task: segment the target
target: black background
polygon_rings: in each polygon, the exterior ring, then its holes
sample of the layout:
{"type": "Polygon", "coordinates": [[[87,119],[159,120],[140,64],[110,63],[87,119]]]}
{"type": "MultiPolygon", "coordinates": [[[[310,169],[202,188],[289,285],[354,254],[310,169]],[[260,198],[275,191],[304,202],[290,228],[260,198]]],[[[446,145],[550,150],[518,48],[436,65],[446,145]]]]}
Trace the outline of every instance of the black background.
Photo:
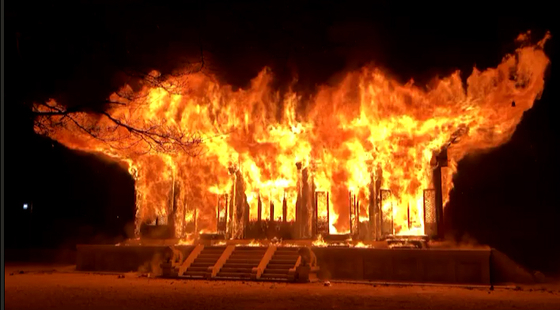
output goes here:
{"type": "Polygon", "coordinates": [[[296,91],[312,93],[317,85],[336,82],[342,73],[373,62],[404,83],[412,77],[420,85],[437,76],[445,76],[459,68],[468,77],[474,65],[481,69],[497,65],[503,56],[515,48],[514,40],[521,32],[532,30],[536,40],[548,29],[554,37],[545,48],[552,62],[543,96],[525,116],[510,142],[490,152],[469,157],[460,162],[450,203],[446,210],[446,230],[459,240],[474,240],[500,249],[525,266],[551,273],[560,273],[559,203],[558,176],[558,143],[556,55],[557,46],[551,6],[533,1],[520,6],[504,3],[449,3],[435,4],[373,1],[369,4],[349,1],[230,1],[188,1],[166,5],[140,1],[12,1],[6,4],[6,72],[5,135],[6,247],[27,247],[72,248],[80,242],[112,242],[127,235],[134,217],[134,183],[127,173],[115,164],[91,155],[71,151],[53,141],[34,135],[28,107],[30,102],[54,98],[65,104],[97,104],[124,83],[123,69],[171,71],[197,55],[201,45],[205,51],[206,69],[234,87],[243,87],[265,66],[270,66],[276,77],[277,88],[284,90],[297,76],[296,91]],[[24,202],[33,202],[32,214],[21,209],[24,202]]]}

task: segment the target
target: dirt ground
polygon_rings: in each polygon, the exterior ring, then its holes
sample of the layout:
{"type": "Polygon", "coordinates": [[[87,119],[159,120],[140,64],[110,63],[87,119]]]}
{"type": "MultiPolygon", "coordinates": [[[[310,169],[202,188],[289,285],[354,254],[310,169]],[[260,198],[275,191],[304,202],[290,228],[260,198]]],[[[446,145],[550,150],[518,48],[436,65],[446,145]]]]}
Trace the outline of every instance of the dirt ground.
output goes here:
{"type": "Polygon", "coordinates": [[[264,282],[236,281],[176,280],[144,277],[136,273],[114,274],[83,273],[74,271],[74,266],[53,266],[19,265],[7,264],[5,282],[5,308],[10,309],[152,309],[365,309],[560,309],[560,286],[556,285],[508,288],[497,287],[493,291],[485,287],[474,288],[431,286],[407,286],[336,283],[326,286],[322,283],[295,284],[264,282]]]}

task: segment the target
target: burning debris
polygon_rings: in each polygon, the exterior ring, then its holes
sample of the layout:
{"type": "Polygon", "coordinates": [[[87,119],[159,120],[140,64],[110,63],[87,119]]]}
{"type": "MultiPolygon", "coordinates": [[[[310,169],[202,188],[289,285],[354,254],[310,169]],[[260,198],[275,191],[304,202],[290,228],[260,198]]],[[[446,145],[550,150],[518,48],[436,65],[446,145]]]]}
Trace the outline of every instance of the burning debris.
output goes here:
{"type": "MultiPolygon", "coordinates": [[[[440,234],[438,226],[452,186],[451,179],[456,163],[468,153],[497,146],[508,141],[525,111],[529,110],[544,89],[544,73],[549,61],[542,49],[549,35],[534,45],[525,45],[506,57],[497,67],[481,71],[474,69],[464,88],[458,72],[437,82],[433,88],[425,90],[410,83],[402,85],[371,66],[347,74],[340,84],[332,87],[323,86],[310,100],[304,100],[302,94],[291,92],[280,94],[271,88],[272,74],[264,69],[247,89],[235,90],[202,73],[170,77],[158,86],[148,83],[136,93],[127,85],[109,97],[111,104],[101,112],[87,112],[67,109],[53,101],[36,104],[35,130],[73,148],[107,155],[126,165],[135,180],[137,199],[137,233],[152,224],[168,227],[170,232],[161,236],[182,238],[181,244],[189,244],[203,234],[238,239],[256,238],[309,239],[321,235],[314,245],[323,246],[322,236],[341,235],[341,244],[351,239],[378,240],[391,236],[431,236],[440,234]]],[[[415,243],[403,237],[397,243],[415,243]]]]}

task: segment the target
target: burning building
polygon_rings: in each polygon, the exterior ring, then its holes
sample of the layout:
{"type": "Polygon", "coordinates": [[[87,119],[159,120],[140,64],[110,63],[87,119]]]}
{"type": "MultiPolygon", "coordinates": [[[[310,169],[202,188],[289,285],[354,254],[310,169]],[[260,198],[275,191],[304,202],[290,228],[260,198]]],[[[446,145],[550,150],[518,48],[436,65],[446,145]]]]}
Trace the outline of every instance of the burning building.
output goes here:
{"type": "Polygon", "coordinates": [[[549,35],[532,45],[526,33],[517,38],[521,46],[495,67],[481,71],[475,68],[465,82],[458,72],[424,87],[414,85],[413,80],[403,85],[370,66],[347,74],[337,85],[321,87],[311,96],[290,91],[281,93],[272,88],[273,74],[265,67],[246,89],[235,89],[202,72],[164,76],[152,71],[140,87],[125,86],[110,96],[108,105],[98,112],[75,111],[59,105],[54,101],[36,104],[36,132],[50,137],[71,148],[107,155],[126,165],[135,181],[136,191],[136,231],[139,236],[155,226],[167,229],[167,238],[190,238],[202,235],[228,239],[313,239],[318,236],[367,241],[412,236],[435,238],[442,236],[441,226],[444,207],[448,201],[457,162],[467,154],[495,147],[508,141],[526,110],[530,109],[543,91],[545,70],[550,62],[542,49],[549,35]]]}

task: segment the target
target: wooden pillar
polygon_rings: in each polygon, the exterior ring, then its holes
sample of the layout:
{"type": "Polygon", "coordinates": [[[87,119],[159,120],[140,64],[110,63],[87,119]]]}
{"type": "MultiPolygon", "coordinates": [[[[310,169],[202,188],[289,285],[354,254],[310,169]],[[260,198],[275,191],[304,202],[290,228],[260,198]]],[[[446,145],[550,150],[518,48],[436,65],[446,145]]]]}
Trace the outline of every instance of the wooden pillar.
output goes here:
{"type": "Polygon", "coordinates": [[[303,191],[302,162],[296,162],[297,174],[297,188],[298,192],[296,200],[295,211],[295,223],[294,227],[295,229],[294,233],[297,239],[301,239],[304,234],[304,228],[305,224],[303,218],[304,218],[303,209],[304,202],[303,191]]]}
{"type": "Polygon", "coordinates": [[[380,166],[372,169],[370,185],[369,215],[370,223],[370,229],[372,233],[374,240],[381,240],[381,232],[382,222],[380,208],[382,207],[380,204],[380,191],[382,180],[382,171],[380,166]]]}
{"type": "Polygon", "coordinates": [[[287,222],[287,203],[285,195],[285,192],[284,195],[282,205],[283,222],[287,222]]]}
{"type": "Polygon", "coordinates": [[[327,235],[330,235],[330,207],[329,192],[326,192],[326,200],[327,218],[327,235]]]}
{"type": "Polygon", "coordinates": [[[274,218],[274,205],[272,197],[272,195],[269,199],[269,204],[270,210],[269,219],[272,223],[275,219],[274,218]]]}
{"type": "Polygon", "coordinates": [[[248,205],[244,190],[243,178],[241,172],[235,167],[230,167],[229,171],[233,181],[231,202],[230,207],[230,232],[231,238],[239,239],[244,237],[248,222],[248,205]]]}
{"type": "Polygon", "coordinates": [[[257,211],[258,213],[257,220],[259,224],[259,226],[262,219],[262,201],[259,193],[258,198],[258,202],[257,211]]]}
{"type": "Polygon", "coordinates": [[[442,168],[448,166],[447,148],[443,148],[439,153],[434,154],[434,158],[432,162],[433,168],[432,180],[435,192],[435,200],[436,222],[437,232],[436,239],[442,239],[444,234],[443,227],[443,197],[442,174],[442,168]]]}
{"type": "Polygon", "coordinates": [[[236,197],[236,190],[237,184],[236,179],[235,170],[232,166],[228,169],[232,179],[231,199],[229,201],[229,207],[228,205],[229,210],[228,225],[227,233],[228,239],[234,237],[235,225],[235,218],[234,214],[236,197]]]}
{"type": "Polygon", "coordinates": [[[350,235],[354,234],[353,233],[353,212],[353,196],[351,191],[348,192],[349,204],[349,221],[350,235]]]}
{"type": "Polygon", "coordinates": [[[300,174],[299,176],[300,180],[298,198],[298,211],[297,215],[298,227],[299,232],[297,237],[305,239],[313,237],[315,230],[315,214],[314,191],[310,178],[309,168],[307,167],[300,170],[300,174]]]}

